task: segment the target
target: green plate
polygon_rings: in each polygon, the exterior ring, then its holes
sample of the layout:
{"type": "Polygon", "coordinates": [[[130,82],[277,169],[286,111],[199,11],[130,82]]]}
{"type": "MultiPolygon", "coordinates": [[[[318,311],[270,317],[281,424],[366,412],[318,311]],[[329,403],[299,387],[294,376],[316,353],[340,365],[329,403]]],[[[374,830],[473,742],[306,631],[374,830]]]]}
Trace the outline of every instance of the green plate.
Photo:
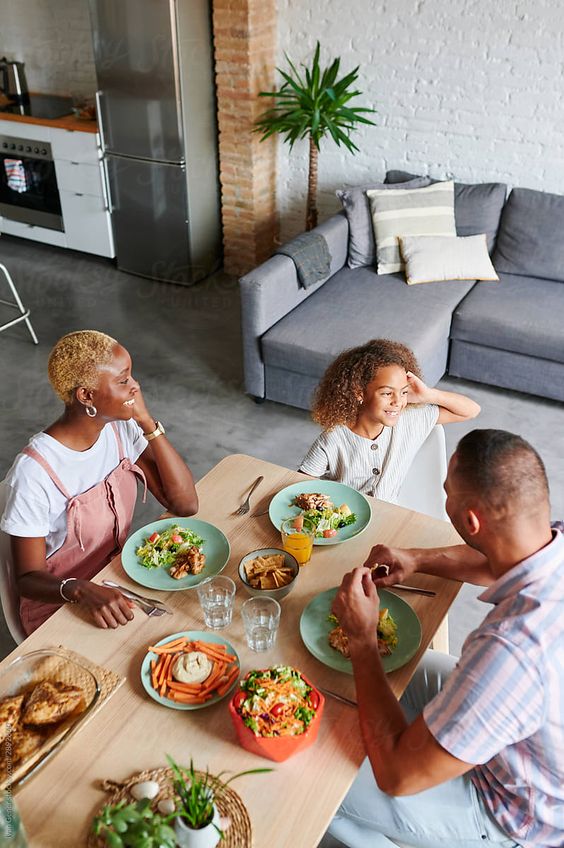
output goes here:
{"type": "MultiPolygon", "coordinates": [[[[331,668],[351,674],[353,673],[352,662],[329,645],[328,635],[335,625],[328,620],[333,600],[338,590],[337,586],[314,597],[303,611],[300,621],[300,634],[307,649],[320,661],[331,668]]],[[[418,650],[421,640],[421,624],[412,607],[402,599],[387,590],[378,590],[382,607],[387,607],[397,624],[398,643],[393,653],[382,658],[384,670],[390,672],[399,668],[408,662],[418,650]]]]}
{"type": "Polygon", "coordinates": [[[336,508],[345,502],[357,517],[356,522],[338,530],[336,536],[329,538],[314,538],[314,545],[331,545],[344,542],[359,535],[368,525],[371,519],[371,508],[367,499],[360,493],[351,487],[334,481],[315,479],[293,484],[284,488],[273,497],[270,503],[269,510],[270,519],[276,528],[279,530],[284,519],[297,515],[302,511],[292,503],[296,496],[302,493],[320,493],[329,496],[336,508]]]}
{"type": "MultiPolygon", "coordinates": [[[[164,706],[179,710],[197,710],[210,706],[227,697],[237,684],[237,677],[229,689],[223,696],[216,696],[201,704],[182,704],[165,697],[160,696],[151,684],[150,671],[150,664],[152,660],[157,659],[158,655],[153,652],[148,652],[141,665],[141,682],[147,693],[156,701],[164,706]]],[[[236,651],[228,641],[209,631],[183,631],[168,636],[155,643],[156,648],[177,638],[185,637],[189,640],[197,640],[225,645],[229,653],[235,655],[237,665],[240,670],[240,662],[236,651]]]]}
{"type": "Polygon", "coordinates": [[[214,525],[196,518],[180,518],[160,519],[135,531],[127,540],[122,551],[121,558],[123,568],[130,578],[139,584],[148,588],[166,591],[176,591],[188,589],[196,586],[205,579],[222,571],[229,559],[230,553],[230,545],[225,535],[214,525]],[[167,568],[148,569],[141,565],[136,551],[154,531],[161,532],[175,524],[199,534],[205,540],[201,550],[206,558],[205,567],[199,574],[187,576],[177,580],[170,576],[167,568]]]}

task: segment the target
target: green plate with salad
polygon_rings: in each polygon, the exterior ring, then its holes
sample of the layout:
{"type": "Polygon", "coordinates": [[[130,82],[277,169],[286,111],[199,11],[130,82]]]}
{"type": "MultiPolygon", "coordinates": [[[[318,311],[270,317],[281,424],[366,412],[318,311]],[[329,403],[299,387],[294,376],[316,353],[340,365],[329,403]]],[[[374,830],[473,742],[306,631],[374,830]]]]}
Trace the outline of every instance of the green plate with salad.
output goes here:
{"type": "Polygon", "coordinates": [[[333,481],[318,479],[309,479],[287,486],[275,495],[270,502],[269,515],[274,526],[279,530],[284,519],[303,513],[317,528],[314,545],[330,545],[345,542],[359,535],[368,525],[371,519],[371,507],[366,497],[348,485],[333,481]],[[318,493],[329,498],[334,508],[305,510],[295,504],[295,499],[301,494],[318,493]],[[345,505],[348,510],[342,510],[345,505]]]}
{"type": "MultiPolygon", "coordinates": [[[[352,674],[352,662],[329,644],[329,633],[335,626],[335,622],[330,620],[332,603],[339,587],[334,587],[314,597],[303,611],[300,621],[300,634],[306,647],[314,657],[332,669],[352,674]]],[[[380,608],[387,608],[396,626],[397,643],[390,654],[381,658],[385,672],[394,671],[408,662],[416,654],[421,642],[421,624],[415,612],[407,602],[393,593],[386,590],[379,590],[380,608]]]]}
{"type": "Polygon", "coordinates": [[[124,570],[132,580],[143,586],[153,589],[168,591],[179,591],[195,587],[205,579],[221,572],[229,560],[231,546],[223,532],[213,525],[197,518],[186,517],[164,519],[153,522],[139,529],[128,538],[122,551],[121,559],[124,570]],[[194,547],[206,558],[203,569],[196,574],[189,574],[176,579],[169,574],[170,570],[181,561],[180,557],[194,547]]]}

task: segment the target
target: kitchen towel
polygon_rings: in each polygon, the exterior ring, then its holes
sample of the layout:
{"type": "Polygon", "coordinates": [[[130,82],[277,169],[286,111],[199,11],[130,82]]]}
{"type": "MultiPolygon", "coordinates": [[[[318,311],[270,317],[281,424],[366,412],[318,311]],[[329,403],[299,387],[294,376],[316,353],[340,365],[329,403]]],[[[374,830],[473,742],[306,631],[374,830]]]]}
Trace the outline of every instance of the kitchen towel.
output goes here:
{"type": "Polygon", "coordinates": [[[9,188],[18,193],[22,193],[28,190],[30,186],[26,171],[22,160],[16,159],[4,159],[4,166],[7,179],[7,184],[9,188]]]}

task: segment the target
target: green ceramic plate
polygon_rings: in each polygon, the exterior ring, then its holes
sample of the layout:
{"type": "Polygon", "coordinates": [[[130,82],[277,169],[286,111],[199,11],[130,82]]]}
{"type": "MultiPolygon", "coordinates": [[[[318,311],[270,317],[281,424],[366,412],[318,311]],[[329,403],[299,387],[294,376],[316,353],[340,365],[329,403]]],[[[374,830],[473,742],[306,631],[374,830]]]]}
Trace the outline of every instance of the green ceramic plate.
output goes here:
{"type": "MultiPolygon", "coordinates": [[[[216,696],[202,704],[182,704],[165,697],[160,696],[151,684],[150,673],[150,664],[152,660],[157,659],[157,655],[153,652],[148,652],[141,665],[141,682],[146,691],[154,700],[163,705],[177,710],[196,710],[210,706],[227,697],[236,685],[238,678],[236,678],[229,690],[222,696],[216,696]]],[[[167,636],[156,643],[155,647],[158,647],[177,638],[184,637],[190,640],[198,640],[225,645],[228,652],[235,656],[238,668],[240,669],[240,661],[234,648],[227,640],[209,631],[184,631],[167,636]]]]}
{"type": "Polygon", "coordinates": [[[356,522],[338,530],[336,536],[329,538],[315,538],[314,545],[331,545],[344,542],[359,535],[369,524],[371,517],[371,508],[367,499],[360,493],[347,485],[333,481],[313,479],[301,482],[285,487],[272,498],[269,508],[269,516],[275,527],[279,530],[284,519],[300,514],[301,510],[292,503],[298,494],[316,492],[329,496],[336,507],[346,503],[357,518],[356,522]]]}
{"type": "MultiPolygon", "coordinates": [[[[314,597],[305,608],[300,619],[300,633],[303,641],[310,653],[330,668],[352,674],[352,663],[329,644],[328,635],[335,625],[328,621],[332,603],[337,591],[337,586],[314,597]]],[[[392,654],[382,658],[384,670],[388,672],[398,669],[410,660],[418,650],[421,640],[421,624],[416,614],[410,605],[394,594],[385,590],[379,590],[381,605],[388,608],[397,625],[398,631],[398,643],[392,654]]]]}
{"type": "Polygon", "coordinates": [[[229,559],[231,546],[222,531],[209,523],[193,517],[164,519],[153,522],[134,532],[126,541],[121,556],[122,566],[130,578],[142,586],[165,591],[175,591],[188,589],[198,585],[203,580],[222,571],[229,559]],[[167,568],[148,569],[141,565],[136,551],[154,531],[160,532],[176,524],[189,529],[200,535],[205,540],[202,548],[206,561],[204,569],[198,575],[190,575],[177,580],[170,576],[167,568]]]}

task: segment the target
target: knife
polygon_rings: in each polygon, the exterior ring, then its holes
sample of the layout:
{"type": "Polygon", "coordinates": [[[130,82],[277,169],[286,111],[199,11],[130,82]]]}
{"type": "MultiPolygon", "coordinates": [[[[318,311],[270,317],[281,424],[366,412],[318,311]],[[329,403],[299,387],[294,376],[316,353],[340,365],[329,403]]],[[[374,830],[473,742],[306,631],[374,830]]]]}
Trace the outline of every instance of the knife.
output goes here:
{"type": "Polygon", "coordinates": [[[136,593],[135,592],[112,581],[107,580],[103,580],[102,583],[109,587],[117,589],[126,597],[132,600],[139,600],[157,607],[168,614],[173,614],[172,610],[159,600],[150,598],[136,593]]]}
{"type": "Polygon", "coordinates": [[[358,706],[357,702],[344,696],[338,694],[330,690],[318,686],[317,688],[324,694],[333,698],[345,704],[352,706],[358,706]]]}
{"type": "Polygon", "coordinates": [[[436,597],[436,592],[429,590],[417,587],[413,587],[408,585],[402,584],[393,584],[387,588],[393,589],[403,590],[431,597],[436,597]]]}

